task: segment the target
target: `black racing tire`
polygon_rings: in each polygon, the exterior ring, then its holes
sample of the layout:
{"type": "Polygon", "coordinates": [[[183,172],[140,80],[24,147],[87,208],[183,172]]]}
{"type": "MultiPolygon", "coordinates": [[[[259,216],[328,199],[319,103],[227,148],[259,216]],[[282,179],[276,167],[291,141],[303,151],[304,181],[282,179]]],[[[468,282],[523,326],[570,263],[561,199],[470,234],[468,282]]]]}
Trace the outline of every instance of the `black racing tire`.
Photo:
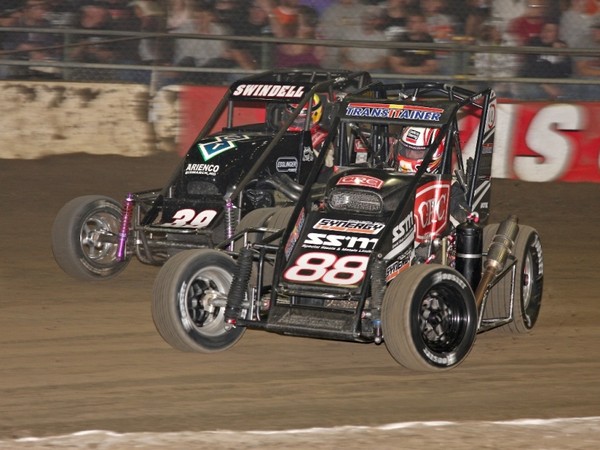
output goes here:
{"type": "Polygon", "coordinates": [[[231,347],[244,335],[245,327],[226,329],[224,319],[225,307],[216,307],[209,303],[207,296],[209,289],[226,295],[229,291],[236,265],[233,259],[224,253],[210,249],[200,249],[198,250],[187,250],[172,257],[162,266],[154,283],[151,308],[153,320],[157,331],[168,344],[181,351],[207,353],[222,351],[231,347]]]}
{"type": "Polygon", "coordinates": [[[382,325],[383,337],[387,350],[398,363],[411,370],[432,372],[450,369],[461,363],[473,348],[477,330],[477,311],[473,291],[464,277],[456,271],[444,265],[432,264],[413,266],[401,273],[390,283],[385,292],[382,308],[382,325]]]}
{"type": "MultiPolygon", "coordinates": [[[[261,208],[250,211],[242,218],[236,227],[235,233],[238,233],[247,229],[264,227],[267,222],[279,208],[273,207],[266,208],[261,208]]],[[[248,232],[248,242],[257,242],[261,240],[264,233],[260,232],[248,232]]],[[[234,247],[237,252],[243,247],[243,239],[240,239],[235,242],[234,247]]]]}
{"type": "MultiPolygon", "coordinates": [[[[266,224],[267,227],[273,229],[281,229],[287,227],[289,221],[295,207],[280,207],[269,219],[266,224]]],[[[274,242],[279,244],[279,239],[274,242]]]]}
{"type": "MultiPolygon", "coordinates": [[[[499,331],[514,334],[528,333],[535,325],[539,316],[542,301],[544,274],[543,269],[543,252],[540,237],[535,229],[526,225],[520,225],[511,254],[517,259],[516,263],[515,292],[512,315],[514,320],[504,326],[498,328],[499,331]]],[[[509,317],[511,301],[511,272],[509,272],[490,290],[483,318],[488,319],[509,317]]],[[[483,248],[486,252],[497,231],[499,224],[490,224],[484,228],[483,237],[483,248]]]]}
{"type": "Polygon", "coordinates": [[[58,213],[53,224],[51,234],[52,252],[57,263],[65,273],[77,279],[86,281],[95,280],[107,280],[113,278],[126,268],[129,260],[121,261],[116,259],[118,245],[116,244],[120,229],[122,214],[122,206],[115,200],[109,197],[96,195],[89,195],[75,198],[64,205],[58,213]],[[112,242],[101,242],[99,237],[103,235],[113,236],[112,242]]]}

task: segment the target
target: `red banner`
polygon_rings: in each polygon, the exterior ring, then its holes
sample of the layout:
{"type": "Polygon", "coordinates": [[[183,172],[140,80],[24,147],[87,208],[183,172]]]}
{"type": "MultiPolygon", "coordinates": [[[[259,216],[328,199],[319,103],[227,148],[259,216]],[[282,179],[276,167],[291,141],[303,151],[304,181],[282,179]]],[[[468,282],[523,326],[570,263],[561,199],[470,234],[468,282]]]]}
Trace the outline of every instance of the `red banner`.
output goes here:
{"type": "MultiPolygon", "coordinates": [[[[600,182],[600,103],[553,103],[532,102],[528,103],[503,103],[498,105],[492,176],[496,178],[506,178],[545,182],[557,181],[578,182],[600,182]]],[[[215,108],[225,91],[223,87],[198,87],[184,87],[181,96],[182,129],[180,137],[181,151],[185,152],[215,108]]],[[[474,149],[476,135],[474,127],[478,125],[478,121],[468,117],[461,122],[463,142],[467,154],[474,149]]],[[[249,108],[248,120],[257,120],[256,111],[249,108]]],[[[218,125],[219,129],[224,123],[223,118],[218,125]]]]}

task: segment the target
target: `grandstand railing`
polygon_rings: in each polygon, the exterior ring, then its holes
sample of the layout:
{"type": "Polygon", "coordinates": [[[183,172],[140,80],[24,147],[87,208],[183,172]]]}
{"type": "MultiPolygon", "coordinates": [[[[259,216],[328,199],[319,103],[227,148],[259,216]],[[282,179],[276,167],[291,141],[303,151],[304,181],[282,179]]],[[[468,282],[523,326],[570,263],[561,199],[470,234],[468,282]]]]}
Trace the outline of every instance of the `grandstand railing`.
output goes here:
{"type": "Polygon", "coordinates": [[[406,43],[387,41],[371,41],[280,38],[265,36],[207,35],[171,33],[154,33],[72,29],[8,27],[0,27],[0,33],[11,32],[25,33],[29,32],[42,33],[63,34],[63,44],[50,47],[42,47],[37,50],[62,50],[62,57],[48,60],[28,60],[23,58],[27,51],[0,51],[0,67],[34,67],[53,69],[61,73],[60,80],[75,81],[70,76],[70,69],[108,69],[118,71],[137,71],[148,72],[148,83],[152,90],[156,88],[161,73],[192,73],[225,74],[232,76],[243,76],[274,68],[270,59],[271,49],[278,44],[300,44],[313,46],[343,48],[361,48],[427,50],[450,54],[452,73],[429,75],[403,75],[387,72],[373,72],[373,77],[379,79],[394,79],[443,81],[460,84],[483,83],[500,83],[533,84],[547,83],[567,85],[600,85],[600,79],[584,78],[574,76],[569,78],[544,78],[477,76],[471,64],[471,56],[478,53],[494,53],[516,55],[536,54],[553,55],[568,55],[572,57],[600,57],[600,49],[531,47],[522,46],[518,47],[474,44],[467,40],[459,37],[448,43],[406,43]],[[81,36],[90,35],[107,37],[103,41],[85,45],[95,45],[103,43],[137,41],[149,38],[173,40],[178,39],[193,39],[254,44],[259,43],[263,46],[260,68],[253,70],[237,68],[185,67],[170,65],[112,64],[84,63],[69,60],[69,49],[82,44],[73,43],[73,35],[81,36]]]}

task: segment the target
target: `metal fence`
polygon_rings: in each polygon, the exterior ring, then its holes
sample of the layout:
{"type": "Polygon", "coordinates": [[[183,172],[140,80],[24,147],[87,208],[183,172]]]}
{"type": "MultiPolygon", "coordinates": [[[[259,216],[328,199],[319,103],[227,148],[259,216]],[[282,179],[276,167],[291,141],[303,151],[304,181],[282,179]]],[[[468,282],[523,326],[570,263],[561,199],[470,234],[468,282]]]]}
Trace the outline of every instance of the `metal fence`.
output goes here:
{"type": "Polygon", "coordinates": [[[477,58],[483,55],[507,55],[518,61],[529,55],[543,54],[550,57],[587,58],[597,58],[600,62],[600,49],[570,48],[547,48],[520,46],[481,45],[459,37],[444,43],[406,43],[390,41],[280,38],[270,36],[206,35],[179,33],[154,33],[88,30],[69,28],[42,28],[2,27],[0,35],[8,33],[32,33],[59,36],[57,44],[39,47],[35,50],[52,56],[43,58],[31,58],[32,51],[14,50],[0,52],[0,79],[13,79],[115,82],[148,84],[153,92],[166,84],[204,84],[227,85],[239,77],[265,70],[277,68],[274,56],[279,45],[302,45],[335,53],[343,49],[352,49],[367,53],[374,50],[433,52],[437,60],[443,62],[442,69],[435,73],[422,75],[398,74],[388,70],[377,69],[372,72],[374,79],[429,80],[444,81],[470,86],[483,84],[501,87],[510,86],[503,94],[509,97],[521,98],[520,92],[528,86],[538,86],[544,84],[566,87],[561,98],[583,100],[600,100],[600,79],[573,76],[565,78],[553,78],[506,75],[487,72],[482,75],[476,66],[477,58]],[[258,61],[255,68],[249,69],[233,64],[208,64],[202,67],[183,66],[170,63],[150,64],[142,62],[134,57],[104,63],[82,62],[72,57],[71,49],[107,45],[126,48],[135,53],[140,43],[149,40],[166,43],[168,47],[179,40],[195,41],[200,46],[205,45],[206,41],[219,42],[242,49],[248,46],[260,48],[258,61]],[[86,36],[95,38],[82,42],[81,38],[86,36]]]}

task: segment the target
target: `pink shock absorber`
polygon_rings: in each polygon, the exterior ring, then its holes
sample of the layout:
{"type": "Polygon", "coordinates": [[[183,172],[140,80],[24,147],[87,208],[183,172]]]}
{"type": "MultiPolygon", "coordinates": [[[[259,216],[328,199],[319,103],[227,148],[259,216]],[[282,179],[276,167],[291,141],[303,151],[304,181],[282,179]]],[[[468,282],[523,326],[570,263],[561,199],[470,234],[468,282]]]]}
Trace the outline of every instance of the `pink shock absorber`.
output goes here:
{"type": "Polygon", "coordinates": [[[128,231],[130,226],[132,215],[134,203],[134,199],[133,194],[129,193],[126,197],[123,205],[121,222],[120,227],[119,238],[116,258],[120,261],[124,261],[126,256],[126,247],[128,235],[128,231]]]}

